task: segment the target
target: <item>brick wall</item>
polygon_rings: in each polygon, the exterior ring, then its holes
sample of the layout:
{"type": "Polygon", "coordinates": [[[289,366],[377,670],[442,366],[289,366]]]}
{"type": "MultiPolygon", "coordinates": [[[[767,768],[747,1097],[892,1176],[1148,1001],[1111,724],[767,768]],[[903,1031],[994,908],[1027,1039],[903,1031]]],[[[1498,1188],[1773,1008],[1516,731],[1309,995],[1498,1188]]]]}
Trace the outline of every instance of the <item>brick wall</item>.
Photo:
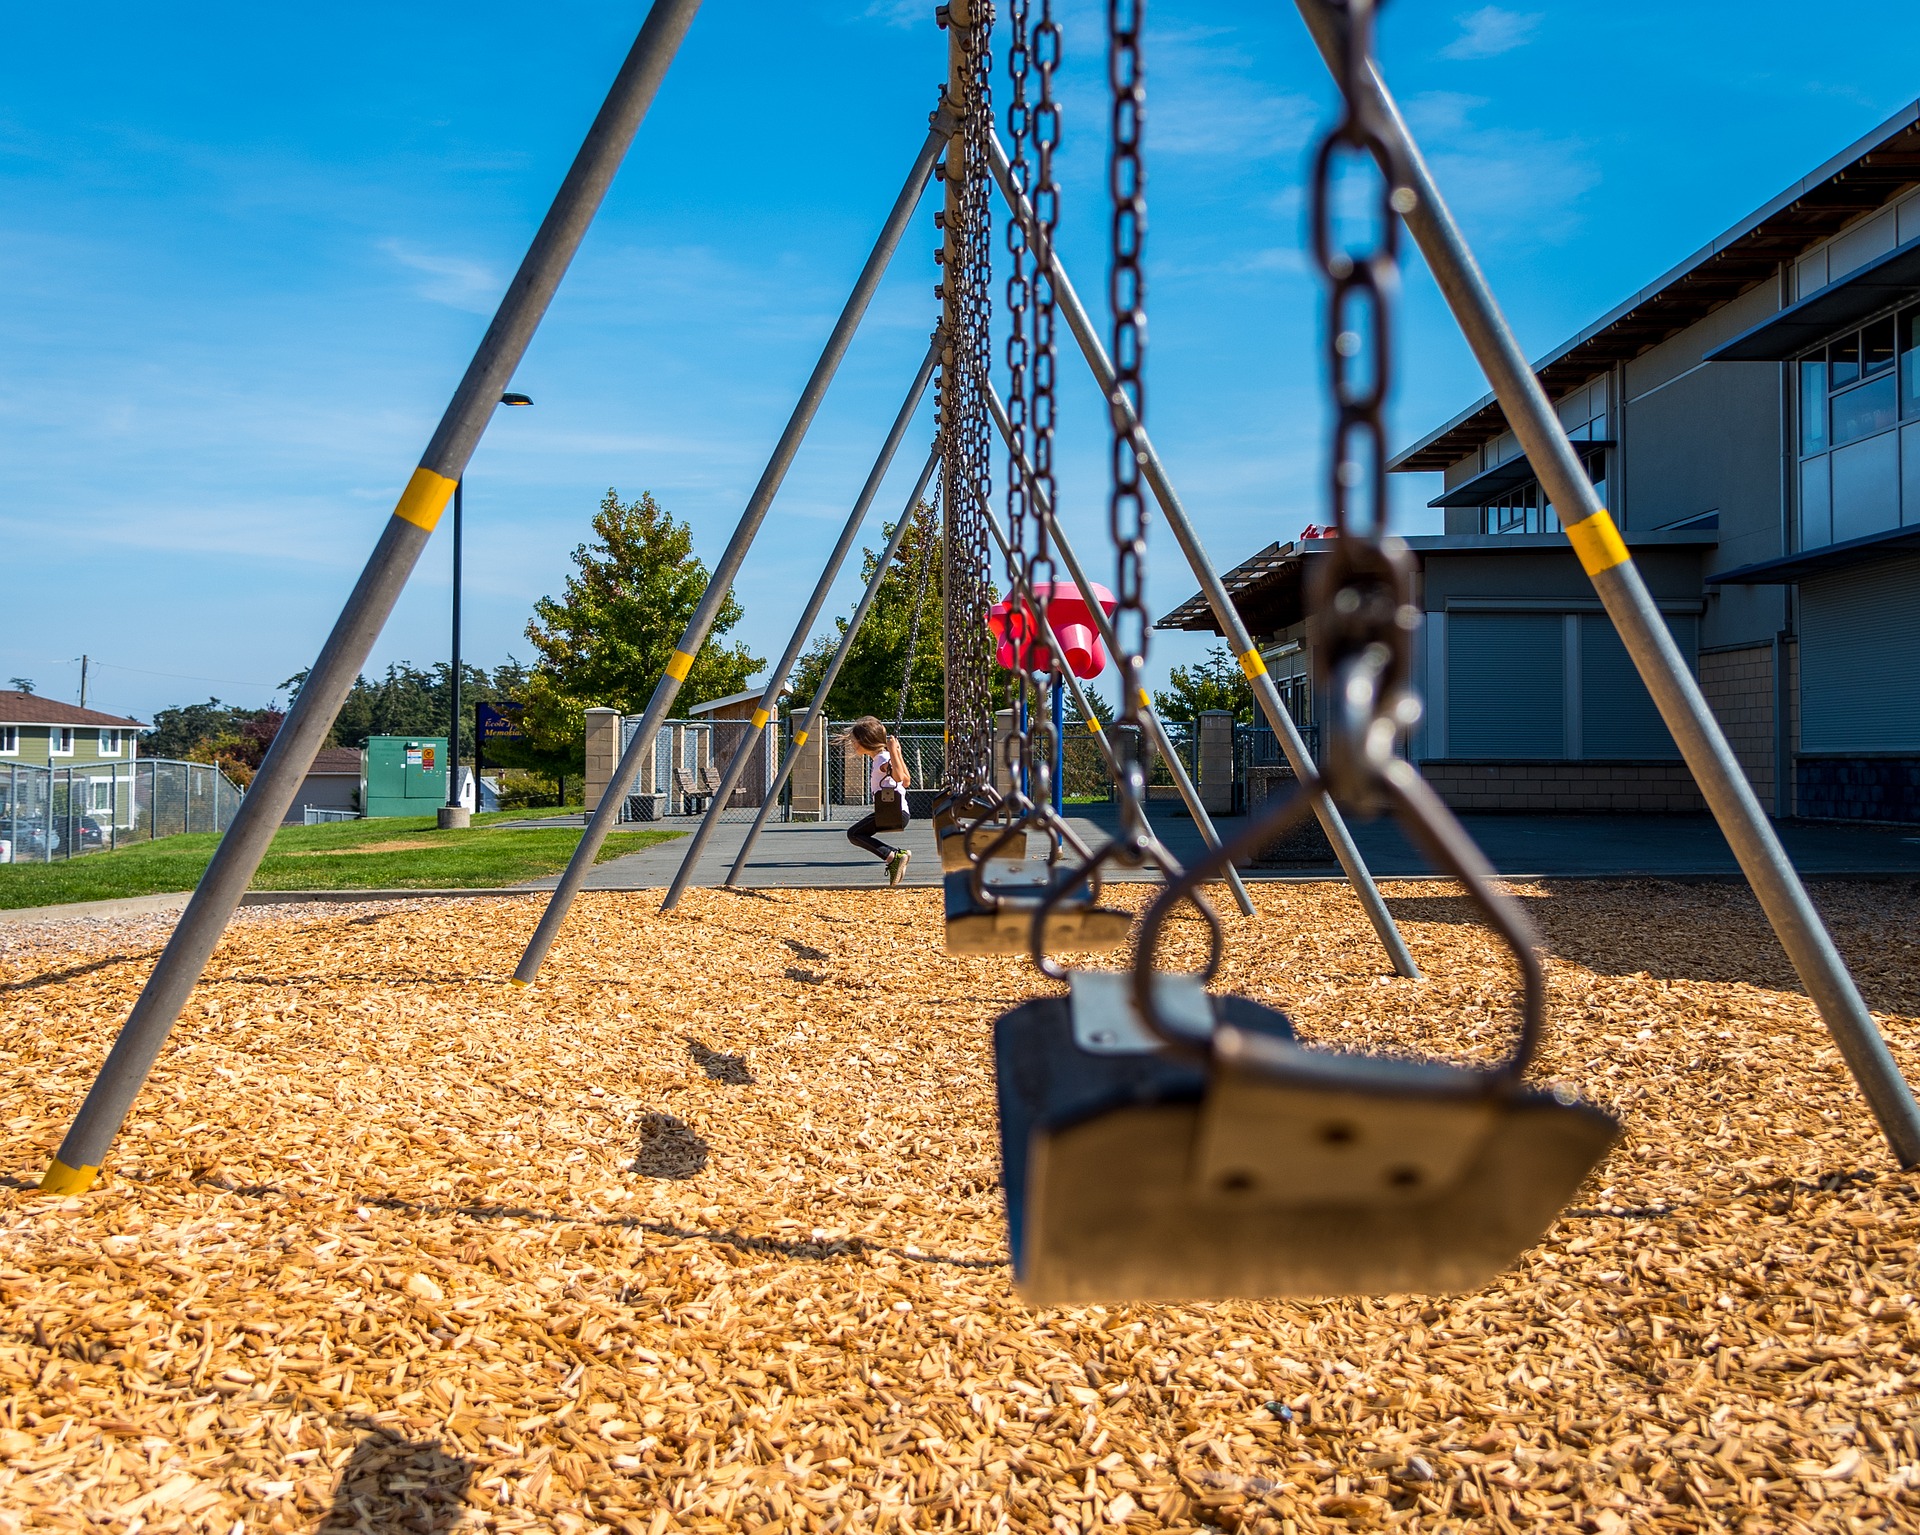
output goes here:
{"type": "Polygon", "coordinates": [[[1635,762],[1488,762],[1429,760],[1420,765],[1423,774],[1451,807],[1459,811],[1692,813],[1702,811],[1706,806],[1683,762],[1635,762]]]}
{"type": "Polygon", "coordinates": [[[1702,654],[1699,659],[1699,681],[1704,694],[1762,806],[1772,810],[1775,783],[1774,660],[1772,643],[1702,654]]]}

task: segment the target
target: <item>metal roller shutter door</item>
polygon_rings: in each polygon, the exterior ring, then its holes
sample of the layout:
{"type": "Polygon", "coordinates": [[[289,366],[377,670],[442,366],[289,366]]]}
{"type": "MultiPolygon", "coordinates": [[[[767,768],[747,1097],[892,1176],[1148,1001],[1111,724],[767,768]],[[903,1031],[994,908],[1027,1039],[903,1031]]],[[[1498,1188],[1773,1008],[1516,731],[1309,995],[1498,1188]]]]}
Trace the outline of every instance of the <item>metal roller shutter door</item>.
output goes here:
{"type": "Polygon", "coordinates": [[[1565,673],[1562,617],[1551,613],[1453,613],[1447,616],[1447,755],[1456,758],[1560,758],[1565,750],[1564,711],[1565,673]]]}

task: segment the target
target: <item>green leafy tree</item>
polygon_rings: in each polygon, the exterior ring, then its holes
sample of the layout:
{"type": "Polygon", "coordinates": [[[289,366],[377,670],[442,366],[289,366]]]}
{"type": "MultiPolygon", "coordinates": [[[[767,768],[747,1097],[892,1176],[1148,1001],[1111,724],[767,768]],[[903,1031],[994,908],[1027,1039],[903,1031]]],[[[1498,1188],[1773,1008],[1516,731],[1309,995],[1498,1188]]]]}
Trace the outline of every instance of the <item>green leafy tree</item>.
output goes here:
{"type": "Polygon", "coordinates": [[[1225,710],[1232,713],[1237,723],[1252,724],[1256,704],[1251,684],[1231,652],[1224,645],[1211,648],[1205,661],[1191,667],[1173,667],[1170,672],[1168,689],[1154,692],[1155,709],[1165,720],[1192,721],[1204,710],[1225,710]]]}
{"type": "MultiPolygon", "coordinates": [[[[924,502],[914,510],[914,524],[884,578],[827,701],[829,717],[844,720],[869,713],[890,721],[901,715],[902,684],[910,650],[914,660],[906,692],[905,718],[938,719],[944,712],[942,537],[934,510],[924,502]]],[[[844,617],[836,621],[836,633],[818,638],[798,663],[792,685],[797,707],[813,699],[849,622],[844,617]]],[[[877,570],[879,554],[870,549],[863,554],[862,592],[877,570]]],[[[884,539],[890,540],[896,524],[883,528],[884,539]]]]}
{"type": "MultiPolygon", "coordinates": [[[[691,529],[662,510],[648,492],[626,505],[610,487],[593,519],[594,542],[577,546],[563,596],[540,598],[525,632],[539,654],[523,689],[522,724],[533,750],[556,760],[564,756],[576,773],[584,766],[584,713],[588,707],[612,707],[629,714],[642,712],[709,580],[708,568],[693,556],[691,529]]],[[[741,645],[724,646],[720,641],[743,617],[743,607],[729,594],[678,695],[681,709],[746,689],[749,676],[766,663],[741,645]]]]}

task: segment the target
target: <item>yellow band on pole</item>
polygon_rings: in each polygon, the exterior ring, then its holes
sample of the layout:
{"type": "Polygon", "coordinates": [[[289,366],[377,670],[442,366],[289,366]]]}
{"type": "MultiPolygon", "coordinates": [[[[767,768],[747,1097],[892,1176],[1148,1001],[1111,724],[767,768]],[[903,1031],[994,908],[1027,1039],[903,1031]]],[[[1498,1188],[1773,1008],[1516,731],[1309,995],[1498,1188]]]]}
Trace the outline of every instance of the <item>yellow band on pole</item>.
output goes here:
{"type": "Polygon", "coordinates": [[[100,1167],[91,1165],[72,1168],[55,1157],[39,1185],[40,1192],[63,1195],[78,1195],[86,1192],[92,1187],[100,1172],[100,1167]]]}
{"type": "Polygon", "coordinates": [[[1590,516],[1567,526],[1565,531],[1586,573],[1591,576],[1628,562],[1630,554],[1608,512],[1603,508],[1590,516]]]}
{"type": "Polygon", "coordinates": [[[757,708],[752,716],[751,725],[754,730],[763,729],[770,717],[769,711],[763,708],[757,708]]]}
{"type": "Polygon", "coordinates": [[[1250,680],[1266,674],[1268,669],[1263,659],[1257,649],[1250,649],[1238,658],[1245,676],[1250,680]]]}
{"type": "Polygon", "coordinates": [[[513,987],[525,989],[529,983],[516,977],[509,980],[513,987]]]}
{"type": "Polygon", "coordinates": [[[794,744],[796,749],[805,745],[809,735],[809,731],[805,730],[801,730],[796,733],[794,744]]]}
{"type": "Polygon", "coordinates": [[[666,666],[666,674],[677,682],[684,682],[689,672],[694,659],[693,655],[676,649],[666,666]]]}
{"type": "Polygon", "coordinates": [[[1102,722],[1097,718],[1088,719],[1087,726],[1090,733],[1101,733],[1102,729],[1102,722]]]}
{"type": "Polygon", "coordinates": [[[456,482],[424,467],[416,467],[392,515],[429,532],[433,531],[453,493],[456,482]]]}

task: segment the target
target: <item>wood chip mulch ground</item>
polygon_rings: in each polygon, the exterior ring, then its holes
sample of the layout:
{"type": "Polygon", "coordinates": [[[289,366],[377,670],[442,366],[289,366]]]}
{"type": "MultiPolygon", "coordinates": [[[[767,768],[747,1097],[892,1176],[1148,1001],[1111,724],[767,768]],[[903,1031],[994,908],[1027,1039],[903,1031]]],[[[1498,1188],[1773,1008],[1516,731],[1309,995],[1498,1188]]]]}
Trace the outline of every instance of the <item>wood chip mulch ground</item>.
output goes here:
{"type": "MultiPolygon", "coordinates": [[[[1477,1295],[1030,1311],[1011,1293],[999,1217],[988,1026],[1037,985],[1024,962],[945,957],[933,892],[692,892],[672,918],[648,895],[585,895],[538,989],[504,986],[539,901],[271,908],[242,914],[188,1008],[95,1193],[61,1201],[32,1189],[165,937],[165,922],[9,927],[0,950],[0,1531],[730,1531],[1030,1530],[1876,1530],[1920,1527],[1916,1177],[1900,1173],[1747,894],[1734,885],[1518,886],[1547,938],[1557,1025],[1542,1071],[1618,1109],[1627,1137],[1535,1252],[1477,1295]]],[[[1283,1003],[1318,1041],[1436,1052],[1497,1050],[1509,1017],[1508,970],[1450,886],[1386,887],[1428,981],[1390,980],[1352,897],[1337,885],[1258,887],[1259,919],[1233,925],[1225,984],[1283,1003]]],[[[1920,1078],[1920,886],[1826,885],[1816,893],[1905,1071],[1920,1078]]]]}

